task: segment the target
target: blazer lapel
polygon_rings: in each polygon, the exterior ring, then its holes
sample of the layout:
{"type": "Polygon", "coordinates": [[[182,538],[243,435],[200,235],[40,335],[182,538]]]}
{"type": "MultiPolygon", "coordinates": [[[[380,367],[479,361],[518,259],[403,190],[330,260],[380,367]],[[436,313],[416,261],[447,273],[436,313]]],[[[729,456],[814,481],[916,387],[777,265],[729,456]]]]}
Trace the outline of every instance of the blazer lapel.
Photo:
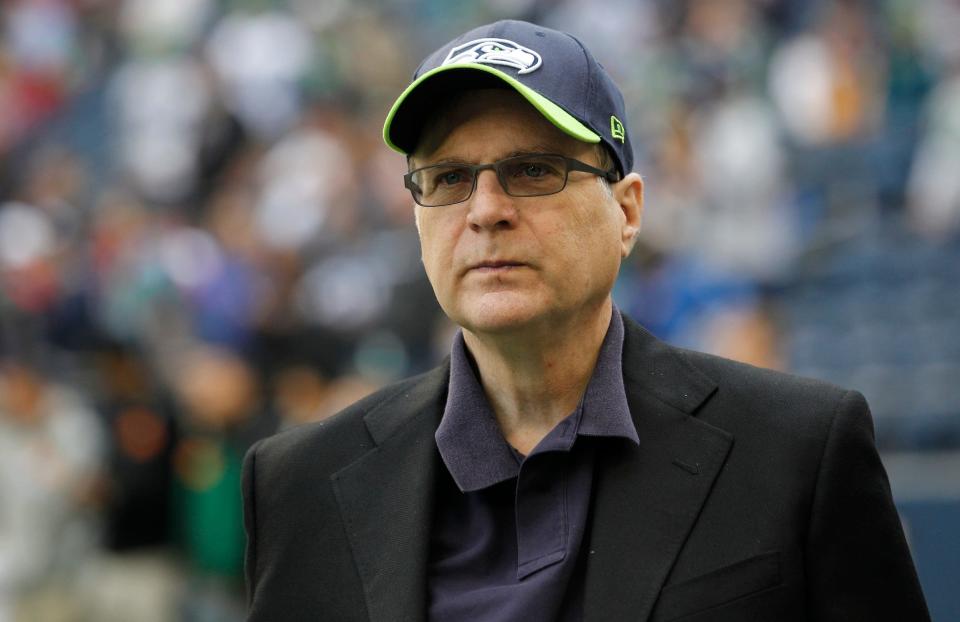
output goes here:
{"type": "Polygon", "coordinates": [[[376,446],[358,460],[331,476],[359,576],[363,584],[369,619],[373,622],[389,622],[425,619],[426,571],[433,503],[434,477],[440,460],[433,436],[442,414],[449,371],[445,365],[427,374],[417,386],[367,414],[365,420],[376,446]]]}
{"type": "Polygon", "coordinates": [[[616,451],[604,452],[597,461],[591,535],[588,542],[584,610],[586,622],[613,620],[646,620],[731,448],[733,436],[690,415],[713,394],[717,385],[691,365],[674,349],[656,339],[626,317],[623,368],[628,401],[640,441],[639,447],[624,443],[616,451]]]}

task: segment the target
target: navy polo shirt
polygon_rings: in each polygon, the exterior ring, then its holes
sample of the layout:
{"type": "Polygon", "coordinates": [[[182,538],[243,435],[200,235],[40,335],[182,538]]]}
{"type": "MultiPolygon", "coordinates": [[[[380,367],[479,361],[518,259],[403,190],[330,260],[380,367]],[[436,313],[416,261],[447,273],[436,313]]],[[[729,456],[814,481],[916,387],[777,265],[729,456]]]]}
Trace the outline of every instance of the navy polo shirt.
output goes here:
{"type": "Polygon", "coordinates": [[[577,410],[556,425],[526,457],[505,441],[479,380],[460,332],[452,348],[448,400],[435,438],[446,468],[439,481],[428,568],[429,619],[436,621],[582,620],[584,556],[580,554],[589,517],[595,453],[614,437],[640,444],[625,396],[621,360],[624,330],[620,312],[615,308],[592,375],[577,410]]]}

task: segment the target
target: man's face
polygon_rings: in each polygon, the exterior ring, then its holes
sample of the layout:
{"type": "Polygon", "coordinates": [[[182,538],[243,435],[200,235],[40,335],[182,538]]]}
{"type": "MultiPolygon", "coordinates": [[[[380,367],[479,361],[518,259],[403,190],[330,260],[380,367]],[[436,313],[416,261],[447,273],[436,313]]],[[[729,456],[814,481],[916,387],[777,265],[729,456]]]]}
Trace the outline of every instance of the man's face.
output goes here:
{"type": "MultiPolygon", "coordinates": [[[[473,195],[463,203],[440,207],[415,207],[424,267],[440,304],[450,319],[474,334],[500,334],[587,317],[605,306],[622,258],[629,252],[639,221],[639,207],[631,213],[619,202],[622,181],[615,185],[612,195],[596,175],[571,171],[566,188],[558,194],[535,197],[511,197],[504,192],[493,171],[481,171],[473,195]]],[[[443,162],[489,163],[520,153],[558,153],[598,166],[595,146],[575,140],[554,127],[516,93],[508,90],[484,90],[469,94],[444,113],[425,133],[422,146],[412,157],[412,168],[443,162]]],[[[634,195],[640,192],[639,177],[632,175],[634,195]]]]}

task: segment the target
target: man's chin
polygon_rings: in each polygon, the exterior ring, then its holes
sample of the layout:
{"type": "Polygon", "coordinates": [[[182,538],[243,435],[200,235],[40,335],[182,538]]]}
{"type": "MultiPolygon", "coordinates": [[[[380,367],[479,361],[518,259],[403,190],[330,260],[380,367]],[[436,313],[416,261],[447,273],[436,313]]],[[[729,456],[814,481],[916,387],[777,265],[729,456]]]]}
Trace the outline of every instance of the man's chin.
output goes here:
{"type": "Polygon", "coordinates": [[[502,335],[511,334],[530,329],[538,323],[546,320],[549,314],[545,306],[530,300],[516,300],[506,295],[498,300],[491,300],[488,296],[482,301],[464,310],[460,317],[453,319],[465,329],[477,335],[502,335]]]}

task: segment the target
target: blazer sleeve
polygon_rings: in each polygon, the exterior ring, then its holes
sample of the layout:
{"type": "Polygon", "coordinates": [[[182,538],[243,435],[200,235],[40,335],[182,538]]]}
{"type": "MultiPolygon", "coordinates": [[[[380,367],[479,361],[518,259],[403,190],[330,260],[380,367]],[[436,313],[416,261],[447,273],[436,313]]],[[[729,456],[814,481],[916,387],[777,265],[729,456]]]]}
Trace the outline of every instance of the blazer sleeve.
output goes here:
{"type": "Polygon", "coordinates": [[[860,393],[848,390],[839,401],[825,442],[817,476],[807,537],[805,558],[810,619],[819,621],[894,620],[924,621],[930,618],[884,470],[875,445],[872,419],[866,401],[860,393]]]}

